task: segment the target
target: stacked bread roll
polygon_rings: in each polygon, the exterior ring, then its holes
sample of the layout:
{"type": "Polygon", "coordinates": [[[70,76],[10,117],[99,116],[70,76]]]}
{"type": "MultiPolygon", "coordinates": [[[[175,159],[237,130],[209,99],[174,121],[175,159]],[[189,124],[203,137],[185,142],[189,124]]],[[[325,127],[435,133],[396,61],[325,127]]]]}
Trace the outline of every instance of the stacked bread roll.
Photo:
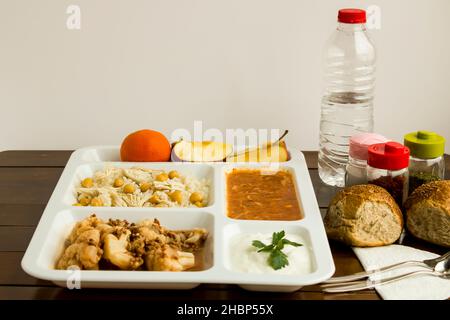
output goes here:
{"type": "MultiPolygon", "coordinates": [[[[345,189],[339,192],[330,203],[324,222],[329,238],[341,241],[353,246],[368,247],[379,246],[391,244],[398,240],[402,232],[404,222],[402,212],[394,200],[387,191],[380,187],[373,185],[357,185],[345,189]]],[[[421,186],[412,193],[405,204],[406,225],[411,234],[421,239],[443,246],[450,247],[450,181],[436,181],[421,186]]]]}
{"type": "Polygon", "coordinates": [[[444,180],[442,181],[436,181],[425,184],[417,188],[410,196],[405,204],[408,230],[415,236],[426,241],[443,246],[450,247],[450,180],[444,180]]]}

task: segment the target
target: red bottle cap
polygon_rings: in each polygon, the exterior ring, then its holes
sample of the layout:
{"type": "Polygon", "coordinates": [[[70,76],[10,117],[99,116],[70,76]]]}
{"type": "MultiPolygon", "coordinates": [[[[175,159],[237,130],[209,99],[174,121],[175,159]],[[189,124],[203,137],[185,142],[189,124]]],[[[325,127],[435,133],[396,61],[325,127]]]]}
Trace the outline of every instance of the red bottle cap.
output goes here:
{"type": "Polygon", "coordinates": [[[355,24],[366,23],[366,11],[359,9],[340,9],[338,15],[338,22],[350,24],[355,24]]]}
{"type": "Polygon", "coordinates": [[[371,167],[388,170],[399,170],[408,167],[409,163],[409,159],[410,153],[409,148],[399,143],[395,142],[388,142],[386,143],[382,143],[371,145],[368,149],[368,163],[371,167]]]}

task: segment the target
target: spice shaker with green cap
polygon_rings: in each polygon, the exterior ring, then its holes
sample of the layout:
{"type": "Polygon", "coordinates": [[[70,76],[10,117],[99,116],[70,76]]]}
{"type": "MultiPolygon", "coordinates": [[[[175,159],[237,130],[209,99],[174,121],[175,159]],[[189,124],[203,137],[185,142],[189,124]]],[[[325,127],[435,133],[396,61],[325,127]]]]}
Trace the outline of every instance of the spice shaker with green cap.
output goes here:
{"type": "Polygon", "coordinates": [[[409,193],[413,192],[418,186],[428,182],[444,179],[445,173],[445,162],[444,158],[445,146],[445,138],[434,132],[421,130],[416,132],[409,133],[404,136],[404,145],[410,149],[410,155],[409,170],[410,174],[409,183],[409,193]]]}

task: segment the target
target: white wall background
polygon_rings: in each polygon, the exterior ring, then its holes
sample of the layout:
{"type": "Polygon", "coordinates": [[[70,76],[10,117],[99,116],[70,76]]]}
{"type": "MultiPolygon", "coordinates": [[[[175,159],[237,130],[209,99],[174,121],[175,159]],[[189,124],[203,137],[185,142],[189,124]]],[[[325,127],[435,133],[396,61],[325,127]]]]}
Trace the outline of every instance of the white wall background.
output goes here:
{"type": "Polygon", "coordinates": [[[382,11],[381,30],[371,32],[378,51],[378,66],[375,111],[376,130],[394,139],[401,139],[404,133],[422,128],[438,131],[450,141],[450,0],[373,0],[369,1],[317,0],[136,0],[132,1],[94,0],[0,0],[0,149],[69,149],[98,144],[119,144],[126,133],[143,128],[152,128],[168,134],[178,127],[193,129],[193,120],[204,120],[204,128],[290,128],[288,145],[306,149],[317,149],[321,90],[321,49],[334,28],[337,9],[341,7],[378,5],[382,11]],[[81,30],[71,31],[66,28],[66,9],[71,3],[81,7],[81,30]]]}

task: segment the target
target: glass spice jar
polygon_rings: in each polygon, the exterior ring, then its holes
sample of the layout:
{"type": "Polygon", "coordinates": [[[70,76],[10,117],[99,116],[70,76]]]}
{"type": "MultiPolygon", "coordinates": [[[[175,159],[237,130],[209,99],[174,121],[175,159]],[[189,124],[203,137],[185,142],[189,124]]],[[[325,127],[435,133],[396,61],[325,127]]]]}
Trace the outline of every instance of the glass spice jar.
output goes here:
{"type": "Polygon", "coordinates": [[[368,183],[377,185],[387,190],[392,196],[400,207],[401,208],[408,195],[408,177],[409,173],[408,169],[410,152],[408,148],[401,144],[396,142],[386,142],[369,146],[368,151],[368,156],[367,177],[368,183]]]}
{"type": "Polygon", "coordinates": [[[404,135],[404,143],[410,150],[409,175],[409,195],[418,187],[423,184],[433,181],[439,180],[443,180],[445,176],[445,162],[444,158],[445,146],[445,139],[436,133],[428,131],[418,131],[404,135]]]}
{"type": "Polygon", "coordinates": [[[367,184],[367,176],[366,172],[368,153],[368,147],[373,144],[381,143],[389,141],[383,136],[375,133],[359,133],[351,137],[349,141],[349,157],[348,162],[346,166],[345,185],[346,187],[359,184],[367,184]]]}

